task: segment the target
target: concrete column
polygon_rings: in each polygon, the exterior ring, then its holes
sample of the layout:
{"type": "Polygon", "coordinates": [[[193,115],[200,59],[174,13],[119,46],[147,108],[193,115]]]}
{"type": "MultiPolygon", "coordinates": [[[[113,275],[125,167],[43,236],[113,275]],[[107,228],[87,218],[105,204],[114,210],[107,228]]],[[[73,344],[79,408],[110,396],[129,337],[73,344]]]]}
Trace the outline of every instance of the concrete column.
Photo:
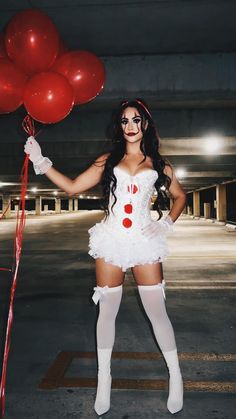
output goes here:
{"type": "Polygon", "coordinates": [[[59,198],[55,198],[55,212],[56,214],[60,214],[61,212],[61,199],[59,198]]]}
{"type": "Polygon", "coordinates": [[[10,218],[11,216],[11,199],[10,195],[3,195],[2,198],[2,213],[4,213],[5,211],[4,218],[10,218]]]}
{"type": "Polygon", "coordinates": [[[192,215],[192,210],[191,206],[187,206],[187,213],[188,215],[192,215]]]}
{"type": "Polygon", "coordinates": [[[211,211],[211,204],[209,203],[205,203],[204,201],[204,218],[208,219],[212,218],[210,217],[211,211]]]}
{"type": "Polygon", "coordinates": [[[224,184],[220,184],[216,186],[216,199],[217,203],[216,212],[216,217],[218,221],[226,221],[226,204],[227,206],[226,199],[226,185],[224,184]]]}
{"type": "Polygon", "coordinates": [[[197,217],[200,217],[200,192],[198,191],[194,191],[193,194],[193,215],[197,217]]]}
{"type": "Polygon", "coordinates": [[[78,199],[76,199],[78,198],[74,199],[74,211],[78,211],[78,199]]]}
{"type": "Polygon", "coordinates": [[[36,196],[35,203],[35,211],[36,215],[41,215],[41,204],[42,200],[41,196],[36,196]]]}
{"type": "Polygon", "coordinates": [[[68,211],[71,212],[73,211],[73,200],[74,199],[70,198],[69,199],[68,211]]]}

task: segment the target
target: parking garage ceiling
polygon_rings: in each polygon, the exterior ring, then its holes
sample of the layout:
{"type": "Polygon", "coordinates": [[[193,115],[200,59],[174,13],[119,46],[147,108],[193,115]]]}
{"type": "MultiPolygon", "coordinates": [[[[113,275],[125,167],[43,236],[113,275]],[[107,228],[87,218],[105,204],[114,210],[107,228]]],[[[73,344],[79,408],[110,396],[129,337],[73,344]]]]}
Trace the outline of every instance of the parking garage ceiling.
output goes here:
{"type": "MultiPolygon", "coordinates": [[[[56,25],[66,45],[71,49],[83,49],[95,53],[103,60],[106,70],[106,80],[103,92],[92,102],[75,108],[65,120],[53,125],[39,125],[40,133],[38,137],[43,149],[43,153],[53,161],[56,168],[69,176],[74,177],[87,167],[93,159],[106,149],[105,128],[110,116],[111,109],[124,97],[143,97],[150,106],[161,138],[161,153],[167,157],[176,169],[182,169],[186,171],[180,181],[187,192],[223,182],[231,181],[236,178],[236,120],[235,116],[236,100],[236,27],[235,23],[236,9],[236,1],[208,0],[159,0],[155,1],[115,0],[12,0],[0,3],[0,27],[2,31],[10,18],[18,11],[34,7],[41,10],[50,16],[56,25]]],[[[26,113],[22,106],[18,111],[8,115],[0,115],[0,181],[1,191],[17,194],[19,190],[19,175],[24,156],[23,152],[24,134],[21,128],[21,122],[26,113]]],[[[35,176],[31,167],[30,172],[30,187],[36,186],[44,196],[50,194],[55,188],[45,177],[35,176]]],[[[95,187],[92,193],[99,194],[99,188],[95,187]]]]}

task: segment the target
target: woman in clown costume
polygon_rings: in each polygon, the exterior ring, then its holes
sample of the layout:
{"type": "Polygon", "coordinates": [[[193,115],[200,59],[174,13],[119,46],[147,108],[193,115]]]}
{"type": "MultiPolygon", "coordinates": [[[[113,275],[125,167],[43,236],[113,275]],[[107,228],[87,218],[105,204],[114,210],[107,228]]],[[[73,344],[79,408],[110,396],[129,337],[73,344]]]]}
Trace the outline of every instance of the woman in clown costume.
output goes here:
{"type": "Polygon", "coordinates": [[[123,284],[126,270],[131,268],[143,306],[152,325],[154,334],[167,365],[169,373],[169,394],[166,408],[173,414],[181,410],[183,406],[183,384],[173,327],[166,311],[165,300],[165,282],[163,275],[162,263],[169,253],[165,236],[173,230],[174,223],[180,215],[186,203],[186,194],[179,183],[169,162],[159,154],[159,139],[151,113],[144,101],[140,99],[121,102],[113,113],[111,122],[108,128],[108,134],[112,140],[111,151],[98,157],[90,167],[73,180],[65,176],[53,167],[51,160],[42,156],[40,145],[33,137],[29,137],[24,148],[33,163],[35,174],[45,174],[52,182],[71,196],[86,191],[101,182],[103,189],[103,207],[105,211],[103,220],[90,228],[89,253],[95,260],[97,285],[94,289],[93,301],[100,306],[96,329],[97,339],[98,376],[97,392],[94,408],[98,415],[105,414],[110,409],[111,377],[111,359],[115,336],[115,322],[121,301],[123,284]],[[173,206],[164,218],[160,207],[167,199],[167,190],[173,199],[173,206]],[[154,191],[158,194],[154,206],[160,216],[156,222],[151,218],[150,205],[154,191]]]}

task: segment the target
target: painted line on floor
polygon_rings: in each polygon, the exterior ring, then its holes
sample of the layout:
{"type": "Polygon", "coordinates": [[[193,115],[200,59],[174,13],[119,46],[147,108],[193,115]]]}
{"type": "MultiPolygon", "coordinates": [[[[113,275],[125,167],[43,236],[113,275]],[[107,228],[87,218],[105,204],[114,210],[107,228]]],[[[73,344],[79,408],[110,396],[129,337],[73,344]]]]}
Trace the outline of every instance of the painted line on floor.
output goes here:
{"type": "MultiPolygon", "coordinates": [[[[48,390],[63,387],[95,388],[97,382],[96,378],[69,377],[65,377],[66,372],[74,359],[79,358],[96,359],[96,352],[84,352],[64,351],[59,353],[43,379],[39,385],[40,389],[48,390]]],[[[128,379],[124,378],[120,379],[113,378],[112,384],[112,388],[117,389],[159,390],[168,390],[168,379],[164,380],[142,379],[128,379]]],[[[184,380],[184,387],[186,391],[219,392],[233,393],[236,392],[236,381],[200,381],[184,380]]],[[[213,353],[189,353],[183,352],[178,354],[181,361],[185,361],[236,362],[236,354],[227,353],[223,354],[213,353]]],[[[164,359],[161,353],[151,352],[113,352],[112,357],[113,359],[138,360],[164,360],[164,359]]]]}
{"type": "MultiPolygon", "coordinates": [[[[177,289],[190,289],[188,290],[195,289],[208,289],[212,290],[225,289],[235,289],[236,287],[236,281],[232,280],[224,280],[226,281],[218,280],[203,280],[205,279],[200,280],[196,279],[197,280],[166,280],[166,290],[177,289]]],[[[130,288],[136,288],[136,284],[132,276],[131,275],[127,275],[125,281],[125,287],[130,288]]]]}
{"type": "Polygon", "coordinates": [[[184,259],[200,259],[198,258],[205,259],[217,259],[221,260],[228,259],[232,259],[236,261],[236,259],[235,255],[230,256],[228,255],[224,256],[220,255],[180,255],[178,256],[171,256],[167,257],[167,260],[184,259]]]}

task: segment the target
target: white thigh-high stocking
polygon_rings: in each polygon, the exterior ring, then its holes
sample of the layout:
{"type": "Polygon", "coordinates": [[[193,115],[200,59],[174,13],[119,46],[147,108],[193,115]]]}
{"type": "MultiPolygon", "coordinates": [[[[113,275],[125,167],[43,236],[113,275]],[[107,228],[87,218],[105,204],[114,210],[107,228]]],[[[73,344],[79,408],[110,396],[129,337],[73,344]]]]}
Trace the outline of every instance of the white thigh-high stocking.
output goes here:
{"type": "Polygon", "coordinates": [[[182,409],[183,405],[183,382],[179,364],[174,331],[166,310],[165,301],[165,293],[164,289],[166,281],[162,280],[162,283],[155,285],[141,285],[137,287],[141,298],[142,303],[147,315],[151,322],[156,339],[166,362],[169,372],[169,396],[167,402],[167,408],[171,413],[175,413],[182,409]]]}
{"type": "Polygon", "coordinates": [[[111,377],[111,358],[115,337],[115,322],[122,296],[122,285],[110,288],[108,286],[104,287],[94,287],[95,291],[92,298],[96,305],[99,300],[99,314],[97,322],[97,347],[98,369],[98,381],[96,398],[94,408],[97,414],[101,415],[105,413],[110,409],[111,377]]]}

